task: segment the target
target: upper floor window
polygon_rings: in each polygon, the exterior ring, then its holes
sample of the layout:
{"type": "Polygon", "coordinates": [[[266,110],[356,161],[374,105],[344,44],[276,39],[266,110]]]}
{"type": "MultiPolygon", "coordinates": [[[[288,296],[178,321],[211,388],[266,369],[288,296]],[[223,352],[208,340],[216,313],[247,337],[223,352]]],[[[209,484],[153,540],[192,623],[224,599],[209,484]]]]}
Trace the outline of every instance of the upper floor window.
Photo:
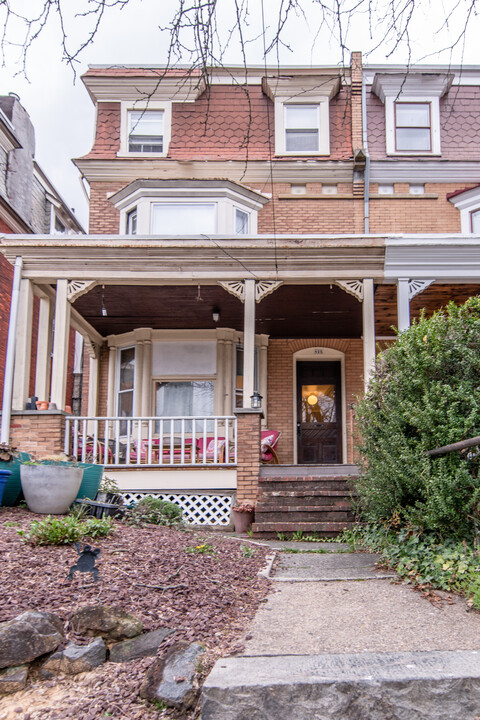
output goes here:
{"type": "Polygon", "coordinates": [[[480,234],[480,210],[476,210],[472,212],[471,213],[471,232],[474,234],[480,234]]]}
{"type": "Polygon", "coordinates": [[[249,213],[246,212],[238,208],[235,208],[235,234],[239,235],[248,234],[249,230],[249,213]]]}
{"type": "Polygon", "coordinates": [[[129,103],[125,101],[121,103],[121,140],[120,151],[116,154],[119,156],[142,155],[165,156],[168,152],[171,134],[171,102],[152,101],[145,103],[129,103]]]}
{"type": "Polygon", "coordinates": [[[164,110],[133,110],[128,112],[128,148],[129,152],[150,152],[159,153],[163,152],[164,144],[164,110]]]}
{"type": "Polygon", "coordinates": [[[126,215],[126,234],[137,235],[137,209],[136,207],[130,211],[126,215]]]}
{"type": "Polygon", "coordinates": [[[431,137],[431,103],[395,102],[395,146],[397,151],[423,151],[430,152],[432,148],[431,137]]]}
{"type": "Polygon", "coordinates": [[[217,208],[215,203],[163,202],[152,204],[151,234],[170,235],[179,235],[216,234],[216,224],[217,208]]]}
{"type": "Polygon", "coordinates": [[[285,105],[284,109],[285,113],[285,148],[287,152],[318,152],[319,146],[319,108],[317,104],[309,105],[285,105]]]}

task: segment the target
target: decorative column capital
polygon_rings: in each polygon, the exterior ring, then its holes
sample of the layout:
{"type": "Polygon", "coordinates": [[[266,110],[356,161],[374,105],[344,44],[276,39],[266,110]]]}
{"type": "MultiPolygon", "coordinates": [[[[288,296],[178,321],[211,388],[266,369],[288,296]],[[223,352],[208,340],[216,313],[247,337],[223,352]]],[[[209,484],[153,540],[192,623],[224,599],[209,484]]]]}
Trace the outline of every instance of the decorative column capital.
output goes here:
{"type": "MultiPolygon", "coordinates": [[[[275,291],[279,286],[283,284],[283,281],[264,281],[260,280],[256,281],[255,290],[255,301],[258,303],[265,297],[275,291]]],[[[233,295],[243,303],[245,300],[245,281],[219,281],[219,285],[223,287],[228,292],[233,295]]]]}
{"type": "Polygon", "coordinates": [[[363,302],[364,294],[364,285],[363,280],[355,279],[342,281],[334,280],[335,284],[342,288],[346,292],[351,295],[355,297],[359,302],[363,302]]]}
{"type": "Polygon", "coordinates": [[[73,302],[80,297],[85,294],[98,283],[95,281],[86,281],[72,280],[68,282],[67,289],[67,298],[69,302],[73,302]]]}

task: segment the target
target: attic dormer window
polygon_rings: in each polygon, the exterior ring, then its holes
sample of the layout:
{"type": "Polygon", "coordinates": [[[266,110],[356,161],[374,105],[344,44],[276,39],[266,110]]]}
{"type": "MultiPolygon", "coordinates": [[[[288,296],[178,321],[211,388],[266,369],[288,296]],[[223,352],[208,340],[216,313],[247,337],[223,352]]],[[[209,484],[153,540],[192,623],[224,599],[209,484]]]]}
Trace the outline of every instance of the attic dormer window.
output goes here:
{"type": "Polygon", "coordinates": [[[430,152],[432,148],[431,139],[431,103],[395,102],[395,145],[397,151],[423,151],[430,152]]]}
{"type": "Polygon", "coordinates": [[[136,152],[143,153],[145,152],[162,153],[164,146],[164,110],[133,110],[128,112],[128,148],[129,152],[136,152]]]}
{"type": "Polygon", "coordinates": [[[285,114],[285,148],[287,152],[305,152],[310,151],[316,153],[319,148],[319,108],[318,104],[299,105],[293,104],[288,104],[284,106],[285,114]]]}

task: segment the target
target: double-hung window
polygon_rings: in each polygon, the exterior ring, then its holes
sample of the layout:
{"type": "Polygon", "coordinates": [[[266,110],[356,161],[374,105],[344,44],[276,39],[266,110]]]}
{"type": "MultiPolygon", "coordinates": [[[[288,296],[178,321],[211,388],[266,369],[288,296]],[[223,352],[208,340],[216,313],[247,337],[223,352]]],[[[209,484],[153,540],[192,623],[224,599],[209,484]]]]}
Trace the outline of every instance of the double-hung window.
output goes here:
{"type": "Polygon", "coordinates": [[[235,234],[238,235],[248,234],[249,230],[249,213],[246,212],[238,208],[235,208],[235,234]]]}
{"type": "Polygon", "coordinates": [[[475,210],[471,212],[471,232],[474,234],[479,234],[480,236],[480,210],[475,210]]]}
{"type": "Polygon", "coordinates": [[[395,102],[395,148],[397,152],[407,151],[408,152],[431,152],[432,148],[431,125],[431,104],[427,102],[415,103],[417,102],[395,102]]]}
{"type": "Polygon", "coordinates": [[[151,234],[172,235],[182,235],[215,234],[217,222],[217,208],[215,203],[164,202],[152,204],[151,234]]]}
{"type": "Polygon", "coordinates": [[[128,151],[139,153],[163,153],[164,149],[164,110],[147,110],[132,110],[128,111],[128,151]]]}
{"type": "Polygon", "coordinates": [[[317,153],[319,150],[319,135],[320,125],[318,104],[287,104],[284,106],[285,118],[285,151],[291,153],[298,152],[302,153],[309,152],[317,153]]]}

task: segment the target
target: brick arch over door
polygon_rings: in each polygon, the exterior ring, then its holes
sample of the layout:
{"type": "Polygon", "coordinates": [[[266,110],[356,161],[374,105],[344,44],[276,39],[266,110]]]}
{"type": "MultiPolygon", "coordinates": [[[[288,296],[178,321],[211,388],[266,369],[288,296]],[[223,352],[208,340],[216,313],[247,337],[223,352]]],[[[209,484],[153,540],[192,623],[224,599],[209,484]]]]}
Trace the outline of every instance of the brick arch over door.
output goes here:
{"type": "Polygon", "coordinates": [[[353,462],[353,414],[350,406],[363,391],[363,342],[359,339],[318,339],[270,339],[268,349],[268,427],[282,432],[278,447],[279,462],[285,464],[293,463],[294,455],[294,354],[301,350],[317,347],[330,348],[345,353],[345,377],[347,436],[347,462],[353,462]]]}

